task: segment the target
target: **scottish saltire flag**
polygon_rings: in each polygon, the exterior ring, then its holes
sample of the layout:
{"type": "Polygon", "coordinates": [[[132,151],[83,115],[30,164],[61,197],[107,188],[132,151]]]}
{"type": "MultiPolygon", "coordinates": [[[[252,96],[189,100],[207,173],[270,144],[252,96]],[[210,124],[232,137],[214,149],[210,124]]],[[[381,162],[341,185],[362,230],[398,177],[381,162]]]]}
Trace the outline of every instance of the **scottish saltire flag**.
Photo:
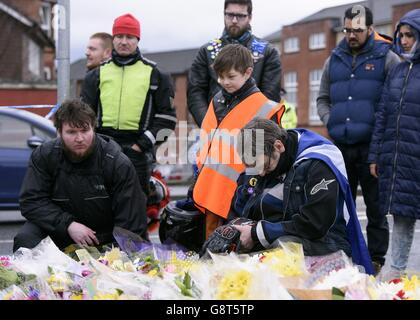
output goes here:
{"type": "Polygon", "coordinates": [[[374,274],[372,263],[362,232],[348,181],[344,160],[339,149],[325,138],[313,132],[303,129],[295,129],[294,131],[298,133],[298,141],[297,162],[307,159],[317,159],[326,163],[334,173],[339,183],[341,192],[344,196],[343,214],[346,221],[346,227],[347,235],[351,245],[353,262],[364,267],[367,274],[374,274]]]}

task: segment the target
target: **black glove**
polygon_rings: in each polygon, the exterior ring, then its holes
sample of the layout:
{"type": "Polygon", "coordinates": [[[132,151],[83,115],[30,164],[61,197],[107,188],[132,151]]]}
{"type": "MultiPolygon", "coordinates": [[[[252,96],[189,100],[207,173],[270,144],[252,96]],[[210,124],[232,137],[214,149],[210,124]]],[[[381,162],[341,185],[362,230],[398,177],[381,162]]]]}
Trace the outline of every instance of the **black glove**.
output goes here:
{"type": "Polygon", "coordinates": [[[203,256],[206,252],[208,250],[213,253],[222,253],[239,252],[240,246],[240,231],[233,227],[233,225],[243,225],[254,224],[255,221],[244,218],[236,218],[228,223],[227,225],[223,225],[219,227],[209,236],[208,240],[204,243],[199,256],[203,256]]]}

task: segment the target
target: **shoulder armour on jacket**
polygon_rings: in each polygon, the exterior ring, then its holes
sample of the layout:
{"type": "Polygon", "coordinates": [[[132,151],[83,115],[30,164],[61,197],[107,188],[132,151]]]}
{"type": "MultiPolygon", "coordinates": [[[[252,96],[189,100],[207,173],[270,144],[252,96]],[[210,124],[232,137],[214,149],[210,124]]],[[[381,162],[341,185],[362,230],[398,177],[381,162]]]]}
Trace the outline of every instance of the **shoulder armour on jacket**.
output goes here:
{"type": "Polygon", "coordinates": [[[156,67],[157,65],[157,63],[147,58],[146,58],[142,55],[141,54],[141,59],[144,63],[149,65],[153,67],[156,67]]]}

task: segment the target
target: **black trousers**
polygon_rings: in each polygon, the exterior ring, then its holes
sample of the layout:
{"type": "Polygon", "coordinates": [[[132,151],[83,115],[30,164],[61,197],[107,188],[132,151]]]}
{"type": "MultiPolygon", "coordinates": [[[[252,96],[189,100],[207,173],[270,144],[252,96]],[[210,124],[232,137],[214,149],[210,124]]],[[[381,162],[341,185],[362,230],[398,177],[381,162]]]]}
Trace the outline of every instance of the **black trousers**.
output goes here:
{"type": "Polygon", "coordinates": [[[31,222],[27,221],[19,231],[14,240],[13,248],[13,252],[17,251],[20,247],[31,249],[35,247],[45,238],[49,236],[59,249],[63,249],[70,245],[74,242],[68,234],[64,235],[53,234],[49,234],[35,224],[31,222]]]}
{"type": "Polygon", "coordinates": [[[150,193],[150,179],[152,171],[153,157],[153,153],[148,151],[144,152],[138,152],[131,148],[131,145],[127,145],[123,144],[122,147],[124,154],[130,159],[134,166],[138,176],[140,184],[147,198],[149,197],[150,193]]]}
{"type": "Polygon", "coordinates": [[[370,174],[369,165],[367,161],[369,149],[369,144],[358,144],[356,145],[337,145],[343,154],[350,186],[354,200],[356,200],[358,183],[360,184],[364,201],[366,205],[366,213],[368,222],[366,228],[368,249],[373,261],[384,264],[389,242],[389,228],[386,213],[381,213],[379,209],[379,204],[378,179],[374,177],[370,174]]]}

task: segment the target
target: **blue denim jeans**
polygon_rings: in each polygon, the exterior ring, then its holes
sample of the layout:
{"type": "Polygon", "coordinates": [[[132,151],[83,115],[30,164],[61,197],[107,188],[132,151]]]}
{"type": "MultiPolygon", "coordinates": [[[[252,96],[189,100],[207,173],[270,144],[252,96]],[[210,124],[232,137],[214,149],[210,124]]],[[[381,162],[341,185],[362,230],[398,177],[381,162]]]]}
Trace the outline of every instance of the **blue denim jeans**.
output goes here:
{"type": "Polygon", "coordinates": [[[409,255],[411,248],[413,240],[416,220],[415,218],[411,218],[399,216],[394,214],[393,216],[394,220],[392,236],[392,257],[391,268],[397,271],[401,272],[405,270],[407,266],[408,262],[409,255]]]}

